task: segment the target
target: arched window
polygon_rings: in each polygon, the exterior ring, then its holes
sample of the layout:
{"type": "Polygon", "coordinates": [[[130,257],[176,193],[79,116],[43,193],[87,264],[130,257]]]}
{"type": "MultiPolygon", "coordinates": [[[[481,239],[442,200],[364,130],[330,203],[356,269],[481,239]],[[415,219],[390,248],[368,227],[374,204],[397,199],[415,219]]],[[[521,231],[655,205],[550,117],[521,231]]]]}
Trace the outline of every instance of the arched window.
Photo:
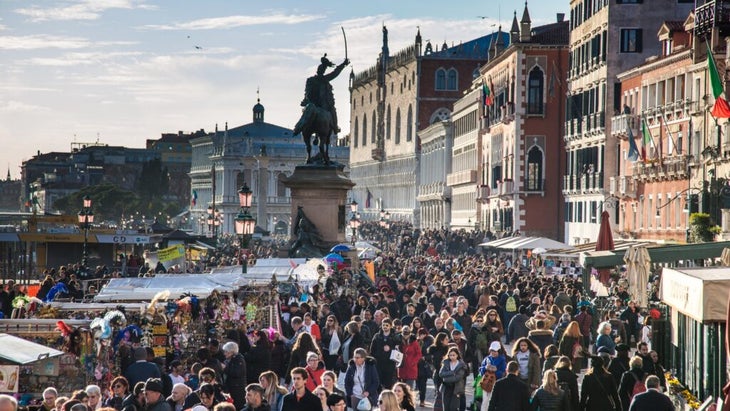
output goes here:
{"type": "Polygon", "coordinates": [[[446,89],[446,71],[442,68],[440,68],[436,70],[435,80],[436,78],[435,89],[438,90],[442,90],[446,89]]]}
{"type": "Polygon", "coordinates": [[[387,109],[385,125],[386,128],[385,133],[386,135],[385,137],[388,141],[391,137],[391,109],[390,105],[388,105],[387,109]]]}
{"type": "Polygon", "coordinates": [[[450,118],[450,112],[448,109],[444,108],[438,108],[431,116],[428,124],[432,124],[436,122],[443,121],[448,121],[450,118]]]}
{"type": "Polygon", "coordinates": [[[376,143],[377,125],[376,113],[374,110],[372,114],[371,127],[371,143],[376,143]]]}
{"type": "Polygon", "coordinates": [[[357,117],[355,117],[354,126],[353,139],[354,147],[358,147],[359,141],[359,121],[357,117]]]}
{"type": "Polygon", "coordinates": [[[413,138],[413,114],[412,105],[409,105],[408,109],[407,118],[407,122],[406,141],[410,142],[413,138]]]}
{"type": "Polygon", "coordinates": [[[396,144],[400,144],[401,136],[401,117],[400,108],[398,108],[396,112],[395,125],[395,142],[396,144]]]}
{"type": "Polygon", "coordinates": [[[455,68],[451,68],[448,72],[447,77],[447,85],[446,89],[449,90],[458,90],[458,73],[456,69],[455,68]]]}
{"type": "Polygon", "coordinates": [[[543,191],[543,154],[541,149],[537,146],[533,146],[528,152],[527,165],[527,174],[526,189],[529,191],[543,191]]]}
{"type": "Polygon", "coordinates": [[[544,75],[542,71],[539,67],[535,67],[530,72],[528,79],[528,101],[527,114],[543,114],[544,75]]]}
{"type": "Polygon", "coordinates": [[[365,147],[367,144],[367,116],[365,113],[363,116],[363,120],[362,125],[363,123],[362,130],[362,147],[365,147]]]}

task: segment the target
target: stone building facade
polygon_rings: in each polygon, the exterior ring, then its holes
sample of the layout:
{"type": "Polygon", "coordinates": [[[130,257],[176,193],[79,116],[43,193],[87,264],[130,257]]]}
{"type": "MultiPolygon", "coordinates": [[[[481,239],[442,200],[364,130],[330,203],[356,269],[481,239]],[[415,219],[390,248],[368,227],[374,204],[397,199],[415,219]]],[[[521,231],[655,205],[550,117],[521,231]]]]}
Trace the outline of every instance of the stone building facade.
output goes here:
{"type": "MultiPolygon", "coordinates": [[[[291,129],[264,122],[264,107],[259,101],[253,108],[253,122],[229,129],[227,123],[222,131],[217,128],[213,132],[191,140],[191,152],[192,162],[190,170],[191,190],[197,197],[190,214],[193,231],[197,234],[235,234],[234,218],[240,211],[238,190],[245,182],[253,192],[251,214],[256,220],[256,226],[271,233],[289,234],[291,223],[291,201],[290,192],[280,180],[291,174],[296,166],[304,163],[306,156],[305,146],[301,136],[293,136],[291,129]],[[208,207],[218,210],[221,216],[220,224],[211,228],[207,223],[208,207]]],[[[348,151],[346,147],[331,146],[329,153],[331,160],[348,165],[348,151]]]]}
{"type": "Polygon", "coordinates": [[[568,91],[564,131],[567,159],[563,188],[566,201],[564,242],[571,244],[591,242],[597,238],[601,211],[609,211],[613,225],[617,224],[617,206],[607,204],[616,202],[609,194],[610,178],[618,175],[621,162],[618,137],[611,130],[611,115],[621,113],[621,86],[617,75],[643,63],[646,58],[657,54],[659,48],[652,39],[665,21],[683,20],[694,7],[692,0],[654,0],[650,2],[591,0],[570,0],[570,64],[567,71],[568,91]]]}
{"type": "Polygon", "coordinates": [[[422,167],[429,167],[421,161],[422,142],[419,132],[434,123],[451,120],[453,102],[462,97],[462,92],[470,86],[480,64],[486,62],[490,41],[496,35],[489,35],[451,47],[444,43],[439,51],[428,41],[424,48],[419,30],[413,44],[394,54],[389,53],[387,28],[383,27],[382,49],[374,66],[360,73],[351,73],[350,82],[351,101],[350,124],[351,135],[350,154],[351,179],[357,184],[353,190],[353,197],[361,206],[364,219],[377,219],[381,210],[388,211],[394,220],[405,220],[420,224],[420,208],[417,199],[422,167]]]}

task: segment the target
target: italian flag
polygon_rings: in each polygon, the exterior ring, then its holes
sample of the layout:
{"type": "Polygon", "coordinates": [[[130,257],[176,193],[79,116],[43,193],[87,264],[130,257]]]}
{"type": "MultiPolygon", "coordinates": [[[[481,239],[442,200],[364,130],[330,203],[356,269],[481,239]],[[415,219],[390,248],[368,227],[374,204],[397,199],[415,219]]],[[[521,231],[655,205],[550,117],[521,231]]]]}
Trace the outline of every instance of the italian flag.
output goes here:
{"type": "Polygon", "coordinates": [[[487,106],[491,106],[493,103],[493,99],[490,87],[487,86],[486,82],[483,82],[483,86],[482,88],[484,99],[484,104],[487,106]]]}
{"type": "Polygon", "coordinates": [[[649,148],[653,147],[654,144],[652,136],[649,130],[645,119],[642,119],[642,140],[641,155],[645,164],[651,160],[648,158],[649,148]]]}
{"type": "Polygon", "coordinates": [[[710,82],[715,100],[711,113],[714,118],[730,118],[730,106],[727,101],[723,96],[724,92],[723,82],[717,69],[710,46],[708,48],[708,67],[710,82]]]}

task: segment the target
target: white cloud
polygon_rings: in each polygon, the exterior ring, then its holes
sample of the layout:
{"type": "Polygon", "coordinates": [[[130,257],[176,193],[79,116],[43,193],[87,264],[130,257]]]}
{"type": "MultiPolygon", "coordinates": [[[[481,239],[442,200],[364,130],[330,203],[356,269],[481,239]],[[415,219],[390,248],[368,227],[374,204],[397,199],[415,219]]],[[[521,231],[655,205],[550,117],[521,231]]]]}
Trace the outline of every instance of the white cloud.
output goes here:
{"type": "Polygon", "coordinates": [[[298,24],[318,20],[323,16],[307,15],[296,15],[274,14],[266,16],[238,15],[200,19],[187,22],[176,23],[171,25],[147,25],[142,27],[154,30],[198,30],[227,29],[245,26],[272,24],[298,24]]]}
{"type": "Polygon", "coordinates": [[[43,111],[50,110],[46,107],[11,100],[0,103],[0,112],[18,112],[43,111]]]}
{"type": "Polygon", "coordinates": [[[16,13],[29,17],[31,21],[36,22],[66,20],[95,20],[101,17],[102,13],[110,9],[141,9],[148,10],[155,9],[157,6],[147,5],[137,0],[83,0],[58,7],[43,8],[38,6],[16,9],[16,13]]]}
{"type": "Polygon", "coordinates": [[[52,48],[65,49],[77,49],[87,47],[91,44],[87,39],[76,37],[53,36],[42,34],[37,35],[19,36],[0,36],[0,49],[19,50],[48,49],[52,48]]]}

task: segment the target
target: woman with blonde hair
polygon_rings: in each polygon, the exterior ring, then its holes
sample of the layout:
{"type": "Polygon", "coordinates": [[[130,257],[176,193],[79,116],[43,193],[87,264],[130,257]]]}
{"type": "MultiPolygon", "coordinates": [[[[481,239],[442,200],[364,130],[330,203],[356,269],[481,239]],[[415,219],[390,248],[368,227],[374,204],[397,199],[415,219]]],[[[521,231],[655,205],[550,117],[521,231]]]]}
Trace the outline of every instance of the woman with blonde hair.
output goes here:
{"type": "Polygon", "coordinates": [[[394,392],[390,390],[386,389],[381,392],[378,401],[379,411],[402,411],[398,403],[397,398],[394,392]]]}
{"type": "Polygon", "coordinates": [[[582,344],[583,336],[580,330],[580,327],[577,321],[571,321],[566,328],[560,340],[558,350],[560,355],[567,356],[572,362],[572,368],[576,370],[581,370],[583,367],[583,362],[584,356],[583,352],[584,348],[582,344]]]}
{"type": "Polygon", "coordinates": [[[271,371],[264,371],[259,378],[259,382],[264,389],[264,393],[263,398],[267,401],[270,406],[272,411],[281,411],[283,404],[283,398],[288,392],[287,388],[278,384],[279,378],[275,372],[271,371]]]}
{"type": "Polygon", "coordinates": [[[561,411],[569,409],[569,401],[567,396],[563,390],[558,386],[557,375],[554,370],[546,370],[542,379],[542,385],[536,390],[531,399],[531,407],[533,410],[548,411],[561,411]]]}

